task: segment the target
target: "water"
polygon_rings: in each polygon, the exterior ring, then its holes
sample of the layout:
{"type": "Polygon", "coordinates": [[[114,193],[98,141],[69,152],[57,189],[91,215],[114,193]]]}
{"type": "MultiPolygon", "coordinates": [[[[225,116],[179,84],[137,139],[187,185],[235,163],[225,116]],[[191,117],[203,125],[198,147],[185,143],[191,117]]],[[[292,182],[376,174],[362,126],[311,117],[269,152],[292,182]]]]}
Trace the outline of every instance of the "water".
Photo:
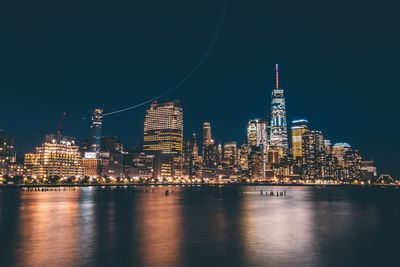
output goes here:
{"type": "Polygon", "coordinates": [[[199,187],[155,187],[153,194],[150,187],[98,187],[78,188],[74,191],[56,192],[20,192],[14,189],[0,189],[0,267],[15,266],[25,267],[36,266],[56,267],[69,266],[260,266],[399,266],[398,259],[400,240],[400,188],[333,187],[327,188],[305,187],[237,186],[212,187],[203,186],[199,187]],[[260,190],[268,191],[272,190],[288,193],[285,197],[261,197],[260,190]],[[174,190],[167,197],[164,193],[165,189],[174,190]]]}

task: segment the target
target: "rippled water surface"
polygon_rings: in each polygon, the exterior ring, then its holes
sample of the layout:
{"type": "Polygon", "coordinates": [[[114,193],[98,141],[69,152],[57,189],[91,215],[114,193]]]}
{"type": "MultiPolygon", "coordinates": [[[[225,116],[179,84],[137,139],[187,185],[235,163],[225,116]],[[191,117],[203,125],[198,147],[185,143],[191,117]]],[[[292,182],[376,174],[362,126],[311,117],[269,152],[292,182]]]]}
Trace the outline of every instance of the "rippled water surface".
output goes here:
{"type": "Polygon", "coordinates": [[[0,189],[0,266],[36,267],[89,266],[292,266],[400,266],[399,254],[400,244],[400,188],[331,187],[327,188],[305,187],[237,186],[213,187],[209,186],[193,187],[88,187],[78,188],[74,191],[21,192],[15,189],[0,189]],[[264,196],[271,191],[287,192],[285,197],[264,196]],[[167,188],[172,193],[165,195],[167,188]]]}

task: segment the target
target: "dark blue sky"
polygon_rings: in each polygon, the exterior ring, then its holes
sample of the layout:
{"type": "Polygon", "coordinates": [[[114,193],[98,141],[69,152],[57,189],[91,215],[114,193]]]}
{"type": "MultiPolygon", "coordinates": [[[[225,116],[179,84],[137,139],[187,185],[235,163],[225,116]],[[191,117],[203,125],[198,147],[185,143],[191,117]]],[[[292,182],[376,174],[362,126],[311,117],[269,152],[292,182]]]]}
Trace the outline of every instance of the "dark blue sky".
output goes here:
{"type": "MultiPolygon", "coordinates": [[[[180,98],[184,108],[185,136],[195,131],[200,135],[203,120],[211,121],[214,138],[223,141],[244,139],[247,119],[264,116],[269,110],[270,95],[274,82],[274,63],[281,64],[281,83],[286,91],[288,119],[307,118],[314,129],[322,130],[325,136],[335,142],[346,142],[361,150],[365,158],[375,158],[380,171],[400,176],[400,166],[397,162],[400,149],[398,114],[400,45],[398,30],[400,21],[394,1],[264,1],[247,1],[231,0],[224,27],[216,46],[207,61],[187,84],[163,99],[180,98]]],[[[81,139],[89,132],[89,114],[94,107],[103,107],[106,112],[132,105],[157,95],[184,77],[205,50],[213,33],[223,1],[219,0],[186,1],[182,0],[148,1],[10,1],[1,7],[0,76],[1,99],[0,112],[0,127],[15,137],[19,151],[27,151],[38,145],[46,134],[54,131],[63,111],[69,112],[65,122],[65,133],[81,139]]],[[[104,134],[117,135],[128,147],[140,142],[143,129],[143,119],[146,107],[104,118],[104,134]]]]}

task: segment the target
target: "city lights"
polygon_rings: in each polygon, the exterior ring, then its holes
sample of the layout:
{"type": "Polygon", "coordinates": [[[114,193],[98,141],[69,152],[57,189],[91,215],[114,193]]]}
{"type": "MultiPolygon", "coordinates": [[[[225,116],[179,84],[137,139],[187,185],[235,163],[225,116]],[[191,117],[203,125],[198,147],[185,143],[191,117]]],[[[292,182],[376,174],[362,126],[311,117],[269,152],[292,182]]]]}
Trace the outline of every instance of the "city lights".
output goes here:
{"type": "MultiPolygon", "coordinates": [[[[240,143],[236,141],[216,142],[216,138],[212,134],[212,127],[209,121],[203,123],[202,146],[198,145],[196,132],[188,139],[184,139],[183,107],[178,100],[152,103],[145,113],[143,134],[143,146],[133,149],[128,149],[114,136],[102,136],[103,110],[99,108],[95,109],[91,118],[90,133],[80,148],[76,143],[74,137],[62,136],[64,113],[56,134],[47,135],[43,144],[35,149],[35,153],[25,153],[24,162],[17,162],[13,140],[2,131],[0,133],[0,167],[3,183],[75,183],[92,184],[169,183],[173,184],[196,183],[259,183],[282,184],[350,184],[361,185],[374,183],[377,179],[377,172],[374,161],[362,159],[360,152],[344,142],[334,144],[320,131],[314,129],[306,119],[293,120],[291,127],[291,146],[289,140],[284,89],[280,88],[278,64],[275,68],[275,87],[272,91],[271,100],[271,108],[265,118],[252,119],[248,121],[247,129],[242,130],[247,133],[247,141],[240,143]],[[7,179],[5,178],[22,177],[21,179],[7,179]]],[[[381,178],[380,183],[391,180],[381,178]]]]}

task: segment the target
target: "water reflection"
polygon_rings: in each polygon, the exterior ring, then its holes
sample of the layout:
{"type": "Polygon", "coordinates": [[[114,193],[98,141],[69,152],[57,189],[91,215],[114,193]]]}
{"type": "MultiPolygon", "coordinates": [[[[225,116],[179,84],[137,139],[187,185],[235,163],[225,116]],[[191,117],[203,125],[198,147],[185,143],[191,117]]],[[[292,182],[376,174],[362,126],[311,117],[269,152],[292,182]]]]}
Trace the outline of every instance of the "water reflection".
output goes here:
{"type": "Polygon", "coordinates": [[[18,231],[18,226],[20,222],[20,208],[21,202],[19,196],[19,192],[16,190],[0,190],[0,260],[1,266],[13,266],[13,265],[18,257],[17,250],[18,246],[20,242],[20,235],[18,231]]]}
{"type": "Polygon", "coordinates": [[[157,188],[154,193],[136,196],[136,203],[137,207],[134,214],[136,220],[135,227],[135,238],[137,239],[136,248],[138,251],[138,260],[142,266],[179,266],[182,247],[182,237],[183,233],[181,207],[182,205],[182,200],[179,189],[169,189],[175,192],[169,196],[165,196],[163,193],[164,188],[157,188]]]}
{"type": "Polygon", "coordinates": [[[78,225],[78,210],[79,202],[77,201],[78,193],[71,190],[71,192],[42,192],[39,194],[21,194],[20,222],[18,226],[18,230],[21,236],[20,238],[22,242],[17,251],[18,255],[23,255],[23,257],[18,257],[18,265],[27,267],[32,266],[73,266],[77,261],[79,247],[78,238],[79,223],[78,225]]]}
{"type": "Polygon", "coordinates": [[[242,213],[243,198],[240,195],[240,189],[236,187],[228,187],[223,188],[217,187],[212,187],[208,188],[191,188],[187,189],[182,193],[185,200],[183,207],[184,229],[184,244],[182,253],[183,257],[182,266],[243,266],[242,251],[243,250],[241,236],[242,230],[240,220],[242,213]]]}
{"type": "Polygon", "coordinates": [[[396,266],[397,245],[400,235],[397,229],[400,224],[400,209],[398,203],[400,193],[399,189],[362,188],[266,187],[204,187],[169,187],[170,191],[175,190],[169,196],[165,196],[166,187],[155,187],[153,193],[150,187],[134,187],[80,188],[75,191],[47,192],[21,192],[9,189],[0,189],[0,266],[58,266],[251,266],[396,266]],[[269,197],[260,194],[260,190],[267,191],[279,191],[287,190],[287,197],[269,197]],[[332,202],[328,197],[330,191],[332,202]]]}
{"type": "MultiPolygon", "coordinates": [[[[258,266],[303,266],[308,262],[314,262],[312,252],[315,248],[315,237],[312,229],[314,225],[313,219],[314,207],[312,202],[303,201],[307,198],[309,192],[300,188],[294,189],[289,187],[283,189],[288,192],[286,197],[264,196],[258,195],[258,191],[244,201],[244,213],[241,218],[242,224],[246,226],[243,233],[245,242],[245,247],[246,255],[251,264],[258,266]],[[295,202],[303,204],[296,206],[295,202]]],[[[269,193],[270,190],[276,191],[276,188],[266,187],[259,187],[258,190],[262,190],[269,193]]]]}

